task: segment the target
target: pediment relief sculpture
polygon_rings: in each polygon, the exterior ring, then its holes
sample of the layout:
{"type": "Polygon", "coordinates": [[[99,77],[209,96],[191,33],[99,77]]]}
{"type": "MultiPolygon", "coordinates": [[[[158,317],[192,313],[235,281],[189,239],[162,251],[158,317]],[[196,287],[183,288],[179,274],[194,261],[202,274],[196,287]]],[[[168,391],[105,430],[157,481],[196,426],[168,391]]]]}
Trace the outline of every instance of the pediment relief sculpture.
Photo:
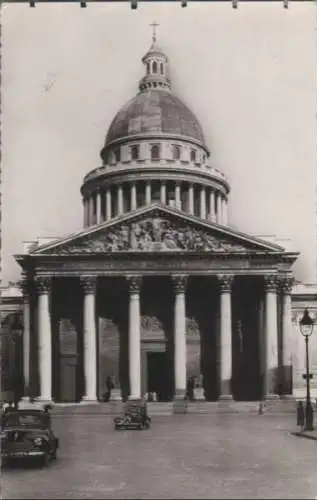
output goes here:
{"type": "Polygon", "coordinates": [[[237,251],[245,251],[245,247],[233,241],[229,241],[225,239],[212,234],[207,230],[199,228],[192,224],[180,221],[175,222],[166,218],[157,216],[148,218],[130,223],[123,223],[111,228],[98,232],[96,235],[90,234],[80,238],[75,241],[63,244],[47,251],[48,253],[61,254],[99,254],[117,252],[145,252],[178,251],[222,252],[237,251]]]}

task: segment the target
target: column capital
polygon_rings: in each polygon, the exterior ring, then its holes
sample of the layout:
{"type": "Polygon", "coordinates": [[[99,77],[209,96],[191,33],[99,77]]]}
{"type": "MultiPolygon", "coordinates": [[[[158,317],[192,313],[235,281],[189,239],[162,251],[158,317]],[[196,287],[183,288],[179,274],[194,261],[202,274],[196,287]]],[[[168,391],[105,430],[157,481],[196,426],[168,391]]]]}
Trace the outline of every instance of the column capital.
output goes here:
{"type": "Polygon", "coordinates": [[[36,276],[34,281],[35,281],[36,290],[38,294],[45,294],[49,292],[51,288],[52,280],[52,278],[47,276],[36,276]]]}
{"type": "Polygon", "coordinates": [[[80,283],[83,288],[84,292],[84,294],[88,294],[95,293],[96,290],[97,278],[93,276],[84,276],[80,278],[80,283]]]}
{"type": "Polygon", "coordinates": [[[234,278],[234,275],[226,274],[217,275],[217,276],[220,286],[220,292],[223,293],[227,293],[231,292],[233,282],[234,278]]]}
{"type": "Polygon", "coordinates": [[[142,277],[140,276],[134,276],[130,275],[132,276],[126,276],[126,281],[127,279],[129,292],[131,294],[141,293],[140,292],[142,281],[142,277]]]}
{"type": "Polygon", "coordinates": [[[278,285],[278,277],[275,275],[264,275],[264,287],[266,292],[276,292],[278,285]]]}
{"type": "Polygon", "coordinates": [[[282,292],[284,295],[291,294],[293,287],[295,279],[291,276],[287,276],[285,277],[279,277],[279,282],[280,288],[282,292]]]}
{"type": "Polygon", "coordinates": [[[23,274],[21,278],[18,283],[18,287],[21,290],[24,297],[28,296],[30,292],[31,280],[31,279],[27,274],[23,274]]]}
{"type": "Polygon", "coordinates": [[[175,293],[177,294],[182,293],[184,293],[186,289],[188,280],[188,275],[172,275],[171,278],[175,293]]]}

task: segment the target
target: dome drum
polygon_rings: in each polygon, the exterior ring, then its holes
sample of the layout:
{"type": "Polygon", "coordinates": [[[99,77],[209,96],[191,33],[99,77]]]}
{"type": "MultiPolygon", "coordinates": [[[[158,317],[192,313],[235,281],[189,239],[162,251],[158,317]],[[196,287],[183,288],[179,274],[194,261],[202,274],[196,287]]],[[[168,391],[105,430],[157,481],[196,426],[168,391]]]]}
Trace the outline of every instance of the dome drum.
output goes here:
{"type": "Polygon", "coordinates": [[[178,161],[185,164],[189,162],[198,166],[205,164],[210,151],[193,141],[184,139],[178,136],[164,138],[154,135],[141,140],[136,138],[126,141],[121,141],[102,151],[103,161],[110,166],[119,165],[123,163],[128,163],[134,160],[139,162],[152,161],[159,161],[162,163],[178,161]],[[153,146],[157,147],[153,151],[153,146]]]}
{"type": "Polygon", "coordinates": [[[160,178],[154,179],[150,177],[142,179],[126,179],[122,183],[114,179],[112,183],[100,186],[94,190],[84,194],[84,205],[88,214],[85,218],[87,226],[96,224],[104,220],[110,220],[144,206],[148,206],[157,203],[175,208],[191,215],[195,215],[203,219],[208,219],[226,225],[227,195],[216,187],[212,187],[189,181],[178,179],[172,180],[168,178],[164,179],[160,178]]]}

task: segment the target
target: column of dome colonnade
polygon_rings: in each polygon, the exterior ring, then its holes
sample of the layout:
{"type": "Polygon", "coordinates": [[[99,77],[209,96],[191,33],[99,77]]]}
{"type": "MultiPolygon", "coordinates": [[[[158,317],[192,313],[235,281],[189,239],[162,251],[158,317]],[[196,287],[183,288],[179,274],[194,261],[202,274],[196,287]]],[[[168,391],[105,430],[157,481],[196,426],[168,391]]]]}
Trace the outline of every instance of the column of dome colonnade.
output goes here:
{"type": "Polygon", "coordinates": [[[228,199],[223,193],[216,190],[205,185],[194,184],[186,181],[155,181],[141,181],[125,182],[97,189],[90,194],[83,197],[84,228],[103,222],[133,211],[142,206],[149,206],[153,203],[159,202],[164,205],[171,206],[181,211],[190,215],[195,215],[204,220],[209,220],[225,226],[228,224],[228,199]],[[154,191],[154,184],[157,191],[154,191]]]}

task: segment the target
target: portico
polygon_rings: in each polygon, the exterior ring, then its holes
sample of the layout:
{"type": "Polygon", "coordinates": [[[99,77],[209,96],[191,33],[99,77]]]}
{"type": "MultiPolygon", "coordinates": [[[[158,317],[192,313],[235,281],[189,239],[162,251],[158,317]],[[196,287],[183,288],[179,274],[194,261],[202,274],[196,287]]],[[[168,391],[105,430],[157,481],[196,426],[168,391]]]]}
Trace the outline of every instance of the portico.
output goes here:
{"type": "MultiPolygon", "coordinates": [[[[209,400],[224,399],[257,399],[291,392],[287,352],[290,333],[291,315],[288,297],[291,284],[291,266],[297,255],[285,252],[281,247],[249,237],[197,217],[181,214],[175,209],[157,204],[133,212],[113,221],[107,221],[74,235],[34,248],[29,254],[16,256],[24,271],[24,301],[25,323],[29,322],[32,340],[24,345],[25,373],[32,378],[31,385],[40,399],[96,401],[103,395],[106,375],[112,376],[118,393],[124,398],[141,396],[148,391],[151,352],[166,353],[166,374],[160,373],[152,383],[160,385],[159,378],[165,379],[162,399],[184,398],[188,376],[202,377],[205,398],[209,400]]],[[[163,360],[163,355],[157,363],[157,372],[163,360]]]]}

